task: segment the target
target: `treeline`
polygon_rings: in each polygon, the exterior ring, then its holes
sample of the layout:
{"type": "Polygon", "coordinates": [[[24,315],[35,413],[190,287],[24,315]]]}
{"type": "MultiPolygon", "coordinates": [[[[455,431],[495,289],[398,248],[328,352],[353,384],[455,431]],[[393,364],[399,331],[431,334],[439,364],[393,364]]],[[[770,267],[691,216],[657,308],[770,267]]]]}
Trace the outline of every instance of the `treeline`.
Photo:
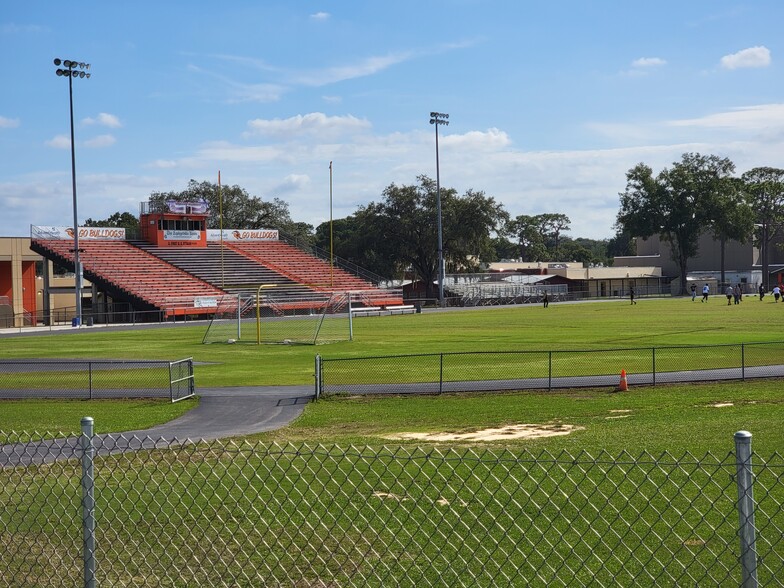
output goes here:
{"type": "MultiPolygon", "coordinates": [[[[657,236],[670,244],[682,276],[687,274],[688,260],[696,255],[700,234],[711,233],[723,246],[728,240],[753,240],[762,253],[763,275],[767,276],[768,249],[784,224],[784,169],[757,167],[736,178],[734,164],[727,158],[686,152],[678,162],[656,174],[643,162],[629,170],[616,221],[616,234],[612,239],[596,240],[569,236],[572,221],[563,213],[511,216],[497,200],[481,191],[470,189],[460,195],[454,188],[440,188],[444,264],[447,273],[480,272],[484,263],[507,259],[531,262],[576,261],[591,265],[611,265],[614,257],[635,254],[633,237],[657,236]]],[[[191,180],[183,192],[153,192],[148,199],[152,202],[206,200],[209,206],[208,226],[243,229],[276,228],[290,236],[321,248],[380,275],[392,278],[416,277],[431,287],[438,275],[438,234],[437,227],[439,196],[435,180],[421,174],[412,185],[389,185],[378,200],[359,207],[353,215],[316,226],[292,220],[287,203],[277,198],[262,200],[238,186],[224,186],[191,180]]],[[[87,219],[86,225],[120,226],[134,230],[139,222],[131,213],[117,213],[104,220],[87,219]]]]}
{"type": "MultiPolygon", "coordinates": [[[[685,153],[679,161],[655,175],[652,169],[642,162],[627,172],[627,188],[621,195],[616,227],[627,234],[642,237],[657,235],[661,240],[671,244],[673,261],[677,262],[681,278],[688,274],[688,261],[697,255],[699,236],[710,233],[721,244],[721,281],[725,283],[724,248],[727,241],[732,240],[744,243],[751,239],[760,250],[762,262],[763,282],[769,279],[768,261],[771,244],[779,235],[784,224],[784,170],[770,167],[756,167],[737,177],[734,163],[727,158],[696,153],[685,153]]],[[[686,294],[686,280],[680,279],[682,293],[686,294]]]]}
{"type": "MultiPolygon", "coordinates": [[[[150,203],[163,203],[167,200],[187,201],[206,200],[209,207],[208,228],[219,228],[223,212],[222,227],[242,229],[276,228],[289,235],[330,252],[330,246],[335,255],[385,277],[400,278],[413,275],[430,286],[438,277],[438,235],[437,226],[438,190],[434,180],[422,174],[413,185],[390,185],[383,192],[379,201],[360,206],[353,215],[315,226],[291,220],[287,203],[278,199],[262,200],[236,185],[219,187],[213,183],[191,181],[182,192],[154,192],[149,198],[150,203]]],[[[480,272],[484,263],[509,259],[535,262],[560,261],[576,261],[594,265],[610,265],[613,255],[630,254],[630,239],[623,237],[607,240],[568,237],[571,220],[564,214],[521,215],[513,218],[505,211],[503,205],[481,191],[469,190],[462,194],[451,188],[440,188],[444,264],[447,273],[480,272]]],[[[87,219],[87,226],[118,226],[134,231],[138,224],[136,217],[129,213],[115,213],[107,219],[87,219]]]]}

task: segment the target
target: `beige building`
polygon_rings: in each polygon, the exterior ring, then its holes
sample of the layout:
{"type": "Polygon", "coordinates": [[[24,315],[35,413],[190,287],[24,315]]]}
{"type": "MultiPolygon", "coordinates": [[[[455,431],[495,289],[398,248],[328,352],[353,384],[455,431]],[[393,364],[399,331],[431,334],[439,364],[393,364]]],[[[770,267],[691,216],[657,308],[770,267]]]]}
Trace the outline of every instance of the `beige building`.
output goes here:
{"type": "MultiPolygon", "coordinates": [[[[762,280],[759,251],[750,240],[744,244],[734,241],[729,241],[725,244],[724,259],[725,282],[735,284],[741,284],[749,291],[754,291],[762,280]]],[[[660,240],[658,236],[652,236],[646,239],[640,238],[636,239],[637,256],[615,257],[615,266],[641,267],[654,265],[661,268],[662,275],[671,278],[674,293],[680,291],[680,269],[672,257],[672,249],[669,243],[660,240]]],[[[721,278],[721,243],[708,234],[704,234],[699,238],[697,255],[689,259],[687,267],[687,281],[712,282],[718,283],[721,278]]],[[[771,272],[779,269],[784,261],[784,253],[777,247],[771,246],[771,272]]]]}
{"type": "MultiPolygon", "coordinates": [[[[58,275],[54,274],[52,263],[30,249],[30,237],[0,237],[0,328],[52,323],[69,323],[75,312],[74,276],[72,272],[58,275]]],[[[83,291],[89,297],[92,286],[87,282],[83,291]]]]}
{"type": "Polygon", "coordinates": [[[640,294],[649,294],[660,293],[665,286],[661,268],[652,263],[648,265],[633,266],[587,267],[582,262],[495,262],[488,265],[488,270],[492,272],[515,272],[520,273],[558,276],[570,282],[569,291],[587,297],[609,297],[626,296],[631,286],[640,294]]]}

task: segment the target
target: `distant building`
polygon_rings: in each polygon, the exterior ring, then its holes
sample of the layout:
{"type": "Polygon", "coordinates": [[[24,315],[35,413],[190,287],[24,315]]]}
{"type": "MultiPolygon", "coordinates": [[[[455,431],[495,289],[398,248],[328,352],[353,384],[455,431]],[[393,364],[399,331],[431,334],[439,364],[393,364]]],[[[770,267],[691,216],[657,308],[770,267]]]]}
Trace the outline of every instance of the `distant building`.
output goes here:
{"type": "MultiPolygon", "coordinates": [[[[724,256],[725,282],[744,285],[747,291],[755,290],[762,281],[759,251],[750,240],[745,244],[732,240],[726,242],[724,256]]],[[[637,256],[616,257],[614,266],[640,267],[654,265],[661,268],[662,275],[672,280],[673,293],[680,292],[680,269],[672,257],[672,248],[669,242],[662,241],[655,235],[649,238],[636,238],[637,256]]],[[[709,234],[701,234],[698,244],[698,254],[688,260],[686,280],[699,282],[714,281],[718,284],[721,278],[721,243],[709,234]]],[[[771,247],[770,273],[774,282],[784,267],[784,252],[774,244],[771,247]]]]}
{"type": "Polygon", "coordinates": [[[511,262],[496,262],[488,264],[488,271],[493,272],[512,272],[524,274],[556,276],[560,278],[562,283],[568,284],[568,290],[575,297],[611,297],[626,296],[633,285],[639,295],[669,292],[668,282],[662,274],[661,267],[653,264],[634,266],[588,267],[579,262],[511,262]]]}

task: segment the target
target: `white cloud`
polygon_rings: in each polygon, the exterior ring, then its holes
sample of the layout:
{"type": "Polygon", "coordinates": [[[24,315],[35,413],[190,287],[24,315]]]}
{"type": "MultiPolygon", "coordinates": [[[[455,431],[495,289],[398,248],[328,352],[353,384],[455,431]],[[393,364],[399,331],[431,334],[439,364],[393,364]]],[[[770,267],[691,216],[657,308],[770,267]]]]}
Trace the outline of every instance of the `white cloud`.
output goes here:
{"type": "Polygon", "coordinates": [[[14,128],[19,127],[20,123],[19,119],[13,119],[0,116],[0,128],[14,128]]]}
{"type": "Polygon", "coordinates": [[[641,58],[637,59],[632,62],[632,67],[637,68],[644,68],[659,67],[667,64],[666,60],[656,57],[652,57],[650,58],[641,58]]]}
{"type": "Polygon", "coordinates": [[[410,60],[416,55],[412,52],[408,51],[382,56],[373,56],[365,58],[356,63],[341,66],[337,66],[293,75],[290,82],[307,86],[321,86],[375,74],[397,64],[410,60]]]}
{"type": "Polygon", "coordinates": [[[58,135],[45,142],[47,146],[58,149],[68,149],[71,145],[69,136],[64,135],[58,135]]]}
{"type": "Polygon", "coordinates": [[[761,134],[784,134],[784,103],[737,107],[691,119],[653,120],[646,120],[635,123],[629,122],[592,122],[585,125],[589,129],[615,142],[629,145],[651,143],[686,143],[709,140],[706,134],[710,131],[713,140],[721,136],[725,140],[741,138],[761,140],[761,134]]]}
{"type": "Polygon", "coordinates": [[[84,142],[84,146],[91,148],[103,148],[111,146],[116,143],[116,138],[109,134],[103,134],[90,139],[84,142]]]}
{"type": "Polygon", "coordinates": [[[96,118],[85,118],[82,122],[87,125],[98,125],[110,128],[119,128],[123,126],[118,117],[114,115],[106,113],[100,113],[96,118]]]}
{"type": "Polygon", "coordinates": [[[33,33],[35,34],[49,31],[49,28],[37,25],[20,25],[13,23],[8,23],[0,25],[0,34],[24,34],[33,33]]]}
{"type": "Polygon", "coordinates": [[[229,100],[230,103],[243,103],[250,102],[269,103],[279,101],[287,89],[283,86],[276,84],[245,84],[234,82],[228,82],[233,94],[229,100]]]}
{"type": "Polygon", "coordinates": [[[331,15],[330,14],[326,12],[321,11],[310,15],[310,18],[314,20],[319,20],[321,21],[329,19],[331,15]]]}
{"type": "Polygon", "coordinates": [[[734,108],[724,112],[716,113],[693,119],[674,120],[666,123],[670,126],[677,127],[695,127],[743,131],[756,131],[769,129],[773,127],[784,127],[784,104],[767,104],[734,108]]]}
{"type": "Polygon", "coordinates": [[[347,133],[362,131],[370,128],[370,124],[367,120],[359,119],[351,115],[329,117],[322,113],[316,112],[283,119],[255,119],[248,122],[249,131],[244,136],[263,135],[281,138],[291,138],[303,135],[326,135],[332,137],[347,133]]]}
{"type": "Polygon", "coordinates": [[[273,194],[276,195],[295,192],[307,188],[311,183],[310,177],[305,174],[291,174],[282,179],[284,181],[274,187],[273,194]]]}
{"type": "Polygon", "coordinates": [[[771,57],[769,49],[764,46],[757,46],[745,49],[735,53],[723,56],[720,61],[721,67],[731,70],[745,68],[758,68],[770,66],[771,61],[771,57]]]}
{"type": "Polygon", "coordinates": [[[145,167],[148,167],[162,169],[169,169],[177,167],[177,162],[173,160],[163,160],[159,159],[152,162],[145,167]]]}
{"type": "Polygon", "coordinates": [[[324,95],[321,99],[330,104],[338,104],[342,102],[342,97],[340,96],[330,96],[324,95]]]}

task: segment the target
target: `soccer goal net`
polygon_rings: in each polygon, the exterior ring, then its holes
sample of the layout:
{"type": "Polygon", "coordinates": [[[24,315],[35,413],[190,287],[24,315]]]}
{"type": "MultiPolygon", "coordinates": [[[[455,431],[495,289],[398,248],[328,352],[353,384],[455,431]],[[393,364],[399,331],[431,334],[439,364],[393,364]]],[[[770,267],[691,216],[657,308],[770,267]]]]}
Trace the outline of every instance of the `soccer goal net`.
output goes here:
{"type": "Polygon", "coordinates": [[[265,292],[228,295],[219,299],[216,311],[203,338],[203,343],[240,343],[319,344],[350,340],[351,332],[349,311],[350,305],[350,292],[316,293],[298,296],[275,295],[273,290],[265,292]]]}

